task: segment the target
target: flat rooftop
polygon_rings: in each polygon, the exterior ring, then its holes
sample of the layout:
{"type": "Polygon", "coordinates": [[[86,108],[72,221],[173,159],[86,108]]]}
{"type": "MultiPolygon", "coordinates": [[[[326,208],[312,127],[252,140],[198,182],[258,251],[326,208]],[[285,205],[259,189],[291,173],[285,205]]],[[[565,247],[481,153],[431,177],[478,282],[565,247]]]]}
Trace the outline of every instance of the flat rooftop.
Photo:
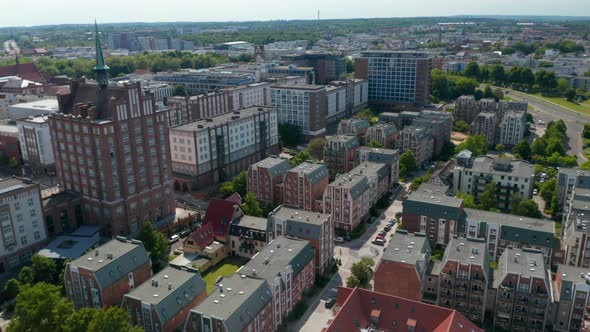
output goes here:
{"type": "Polygon", "coordinates": [[[319,91],[327,89],[326,88],[326,86],[322,85],[300,84],[277,84],[270,87],[273,89],[295,90],[315,91],[319,91]]]}
{"type": "Polygon", "coordinates": [[[240,119],[251,117],[261,112],[268,111],[272,109],[268,107],[249,107],[238,111],[229,113],[206,119],[199,120],[185,124],[173,127],[171,127],[171,130],[192,131],[204,130],[206,128],[211,128],[231,122],[240,119]]]}
{"type": "Polygon", "coordinates": [[[523,228],[550,233],[554,233],[554,224],[551,220],[547,220],[527,217],[480,210],[468,208],[464,208],[467,220],[475,220],[481,222],[485,222],[521,228],[523,228]]]}
{"type": "Polygon", "coordinates": [[[187,292],[181,297],[183,301],[190,301],[206,289],[206,285],[204,281],[196,270],[190,270],[168,266],[155,275],[149,280],[143,283],[127,294],[128,297],[139,299],[143,302],[150,303],[156,305],[160,303],[181,288],[187,292]],[[193,279],[200,279],[199,287],[182,287],[193,279]],[[171,287],[168,287],[169,283],[171,287]]]}
{"type": "Polygon", "coordinates": [[[44,99],[36,101],[16,104],[9,106],[9,108],[13,108],[34,109],[45,110],[48,112],[56,112],[60,109],[58,107],[58,103],[57,99],[44,99]]]}
{"type": "Polygon", "coordinates": [[[281,206],[273,211],[273,215],[278,218],[284,220],[291,220],[303,223],[319,225],[327,221],[330,216],[329,214],[317,213],[312,212],[298,209],[295,209],[283,206],[281,206]]]}
{"type": "Polygon", "coordinates": [[[406,263],[409,264],[414,264],[419,261],[427,260],[426,255],[430,256],[430,246],[427,238],[423,235],[408,234],[403,232],[397,232],[391,237],[387,246],[387,250],[384,251],[383,260],[406,263]]]}

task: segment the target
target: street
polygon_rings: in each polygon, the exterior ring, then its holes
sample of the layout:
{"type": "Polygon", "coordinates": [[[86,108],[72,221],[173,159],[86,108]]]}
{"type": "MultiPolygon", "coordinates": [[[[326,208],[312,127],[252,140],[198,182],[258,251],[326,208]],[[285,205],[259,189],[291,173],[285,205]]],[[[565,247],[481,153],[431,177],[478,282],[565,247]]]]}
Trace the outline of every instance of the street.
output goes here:
{"type": "Polygon", "coordinates": [[[535,126],[540,126],[536,123],[541,120],[547,123],[550,121],[555,121],[562,119],[565,123],[567,127],[567,134],[569,138],[568,149],[569,154],[574,154],[578,156],[578,161],[580,164],[588,159],[583,154],[583,141],[581,135],[584,123],[590,123],[590,116],[585,115],[565,108],[553,103],[513,90],[508,90],[509,92],[507,96],[515,100],[528,102],[534,109],[528,111],[534,116],[535,126]]]}
{"type": "MultiPolygon", "coordinates": [[[[360,238],[343,243],[335,245],[335,257],[341,259],[342,265],[337,274],[334,275],[326,287],[309,301],[309,308],[302,318],[298,321],[288,325],[288,331],[316,332],[326,325],[332,314],[332,310],[325,308],[324,304],[326,299],[332,296],[337,296],[334,290],[341,286],[346,286],[346,280],[351,274],[350,270],[353,264],[359,261],[363,257],[371,257],[375,262],[376,267],[382,256],[384,248],[386,248],[389,242],[386,242],[385,247],[378,246],[371,243],[375,237],[387,224],[390,220],[395,219],[395,214],[402,211],[402,201],[396,199],[381,215],[375,223],[367,226],[367,230],[360,238]]],[[[392,230],[387,234],[386,238],[390,238],[396,231],[398,224],[396,223],[392,230]]],[[[372,289],[373,285],[371,280],[369,288],[372,289]]]]}

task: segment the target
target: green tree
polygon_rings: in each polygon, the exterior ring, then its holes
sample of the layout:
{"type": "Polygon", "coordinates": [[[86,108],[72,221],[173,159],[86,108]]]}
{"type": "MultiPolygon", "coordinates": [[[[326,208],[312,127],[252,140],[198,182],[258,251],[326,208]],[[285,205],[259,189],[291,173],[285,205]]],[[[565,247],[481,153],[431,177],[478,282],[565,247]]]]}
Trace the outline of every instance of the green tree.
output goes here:
{"type": "Polygon", "coordinates": [[[261,205],[258,199],[254,193],[250,192],[248,192],[245,197],[243,206],[242,207],[243,210],[246,215],[257,217],[262,217],[263,213],[263,210],[261,205]]]}
{"type": "Polygon", "coordinates": [[[590,160],[589,160],[585,162],[580,165],[579,169],[584,170],[590,170],[590,160]]]}
{"type": "Polygon", "coordinates": [[[9,166],[12,168],[17,168],[19,165],[19,163],[17,159],[14,156],[9,159],[9,166]]]}
{"type": "Polygon", "coordinates": [[[224,198],[228,197],[234,193],[234,187],[232,182],[224,182],[219,186],[218,191],[224,198]]]}
{"type": "Polygon", "coordinates": [[[479,209],[488,211],[496,209],[498,201],[496,193],[496,184],[493,182],[487,185],[485,190],[482,194],[480,198],[478,207],[479,209]]]}
{"type": "Polygon", "coordinates": [[[370,267],[374,267],[375,263],[373,259],[369,257],[362,257],[360,262],[365,265],[370,267]]]}
{"type": "Polygon", "coordinates": [[[504,144],[497,144],[495,148],[496,151],[501,152],[505,151],[506,147],[504,144]]]}
{"type": "Polygon", "coordinates": [[[505,82],[506,78],[505,70],[503,66],[498,64],[495,64],[490,67],[489,71],[490,71],[489,75],[491,81],[497,84],[501,84],[505,82]]]}
{"type": "Polygon", "coordinates": [[[518,144],[513,147],[512,152],[518,157],[516,158],[521,158],[525,160],[530,160],[532,152],[531,148],[527,140],[528,139],[522,139],[518,144]]]}
{"type": "Polygon", "coordinates": [[[472,195],[461,192],[460,192],[455,196],[458,198],[462,199],[463,201],[463,207],[466,208],[476,208],[475,199],[472,195]]]}
{"type": "Polygon", "coordinates": [[[547,147],[547,143],[545,139],[541,137],[534,140],[534,141],[531,148],[532,152],[532,154],[537,155],[544,155],[547,147]]]}
{"type": "Polygon", "coordinates": [[[236,176],[232,179],[232,183],[234,192],[238,193],[241,197],[244,197],[247,193],[247,171],[242,171],[236,176]]]}
{"type": "Polygon", "coordinates": [[[564,95],[567,99],[568,100],[573,101],[575,99],[576,95],[577,94],[575,89],[573,88],[569,88],[565,91],[564,95]]]}
{"type": "Polygon", "coordinates": [[[347,278],[346,283],[346,287],[351,288],[360,287],[361,285],[361,284],[358,278],[353,274],[352,274],[347,278]]]}
{"type": "Polygon", "coordinates": [[[316,160],[323,160],[324,156],[324,150],[326,142],[326,140],[322,138],[315,138],[310,141],[307,147],[307,150],[312,158],[316,160]]]}
{"type": "Polygon", "coordinates": [[[566,91],[571,87],[568,80],[562,78],[557,80],[557,88],[559,92],[563,95],[565,95],[566,91]]]}
{"type": "Polygon", "coordinates": [[[431,94],[435,97],[440,100],[448,100],[450,96],[449,86],[449,82],[447,77],[444,72],[439,69],[434,69],[431,74],[431,94]]]}
{"type": "Polygon", "coordinates": [[[294,157],[290,160],[290,163],[292,167],[293,167],[297,166],[306,161],[311,159],[311,155],[306,151],[304,150],[299,153],[294,157]]]}
{"type": "Polygon", "coordinates": [[[87,332],[111,332],[115,331],[126,332],[137,332],[144,331],[140,328],[131,326],[130,321],[128,313],[124,309],[114,306],[107,309],[102,309],[97,311],[88,325],[87,332]]]}
{"type": "Polygon", "coordinates": [[[408,149],[400,156],[400,175],[404,176],[412,172],[418,168],[416,160],[414,154],[412,150],[408,149]],[[404,174],[401,174],[401,170],[402,166],[404,170],[404,174]]]}
{"type": "Polygon", "coordinates": [[[463,75],[468,76],[466,77],[476,78],[480,77],[480,68],[478,63],[476,62],[469,62],[463,72],[463,75]]]}
{"type": "Polygon", "coordinates": [[[548,180],[540,185],[540,194],[541,196],[544,200],[546,204],[546,209],[550,209],[551,207],[551,202],[556,192],[557,182],[558,181],[554,178],[548,180]]]}
{"type": "Polygon", "coordinates": [[[166,257],[169,252],[169,246],[168,242],[166,238],[163,234],[153,227],[152,223],[149,220],[144,223],[143,228],[140,234],[140,240],[142,241],[145,248],[150,253],[150,257],[152,261],[152,264],[155,270],[159,269],[161,260],[166,257]]]}
{"type": "Polygon", "coordinates": [[[11,278],[5,284],[3,289],[5,297],[10,300],[15,298],[18,294],[19,293],[20,285],[19,281],[13,278],[11,278]]]}
{"type": "Polygon", "coordinates": [[[486,98],[495,98],[493,91],[490,85],[486,85],[484,90],[483,93],[483,97],[486,98]]]}
{"type": "Polygon", "coordinates": [[[518,207],[517,211],[515,214],[528,217],[535,218],[541,218],[542,216],[541,212],[539,210],[537,203],[532,200],[523,200],[518,207]]]}
{"type": "Polygon", "coordinates": [[[546,69],[542,69],[538,71],[537,71],[535,75],[535,81],[538,86],[542,89],[547,90],[556,88],[558,83],[557,82],[556,76],[554,72],[545,70],[546,69]]]}
{"type": "Polygon", "coordinates": [[[366,262],[360,261],[355,263],[354,263],[351,268],[351,274],[355,276],[359,281],[362,286],[366,285],[370,279],[372,274],[372,272],[371,267],[366,264],[366,262]]]}
{"type": "Polygon", "coordinates": [[[33,273],[33,276],[36,282],[46,282],[51,283],[55,281],[57,270],[57,268],[54,260],[37,254],[36,254],[31,257],[32,264],[31,268],[33,273]]]}
{"type": "Polygon", "coordinates": [[[88,326],[94,317],[98,310],[93,308],[84,308],[77,310],[73,311],[63,322],[61,328],[63,332],[71,332],[86,331],[88,330],[88,326]]]}
{"type": "Polygon", "coordinates": [[[370,141],[368,145],[369,147],[378,148],[383,148],[383,144],[380,142],[374,139],[370,141]]]}
{"type": "Polygon", "coordinates": [[[465,121],[461,120],[459,120],[455,122],[453,130],[459,132],[464,133],[468,133],[470,129],[470,125],[465,121]]]}
{"type": "Polygon", "coordinates": [[[502,100],[504,97],[504,93],[502,89],[498,88],[497,88],[493,90],[493,99],[494,97],[496,101],[502,100]]]}
{"type": "Polygon", "coordinates": [[[354,68],[355,64],[353,60],[349,58],[347,58],[346,61],[346,72],[349,74],[353,74],[354,72],[354,68]]]}
{"type": "Polygon", "coordinates": [[[463,142],[456,147],[455,151],[460,152],[467,149],[472,152],[474,156],[479,156],[487,154],[488,144],[485,135],[473,135],[475,136],[470,136],[463,142]]]}
{"type": "Polygon", "coordinates": [[[546,155],[551,155],[555,153],[557,153],[561,156],[565,156],[566,152],[566,148],[563,142],[559,139],[554,138],[550,138],[548,141],[547,146],[545,152],[546,155]]]}
{"type": "Polygon", "coordinates": [[[295,147],[303,142],[303,134],[302,130],[298,127],[294,125],[287,123],[279,124],[278,129],[279,137],[282,145],[286,146],[295,147]]]}
{"type": "MultiPolygon", "coordinates": [[[[43,282],[32,285],[23,285],[21,288],[16,300],[15,315],[8,329],[9,332],[21,332],[30,331],[34,332],[49,331],[57,331],[65,318],[63,310],[55,310],[62,307],[69,302],[61,296],[59,287],[43,282]]],[[[66,313],[70,315],[71,311],[66,313]]]]}
{"type": "Polygon", "coordinates": [[[27,266],[24,266],[19,273],[18,278],[19,282],[22,284],[34,284],[35,282],[35,277],[32,268],[27,266]]]}
{"type": "Polygon", "coordinates": [[[175,88],[174,96],[188,96],[188,93],[186,87],[182,84],[177,84],[175,88]]]}
{"type": "Polygon", "coordinates": [[[590,124],[584,124],[582,135],[583,138],[590,139],[590,124]]]}

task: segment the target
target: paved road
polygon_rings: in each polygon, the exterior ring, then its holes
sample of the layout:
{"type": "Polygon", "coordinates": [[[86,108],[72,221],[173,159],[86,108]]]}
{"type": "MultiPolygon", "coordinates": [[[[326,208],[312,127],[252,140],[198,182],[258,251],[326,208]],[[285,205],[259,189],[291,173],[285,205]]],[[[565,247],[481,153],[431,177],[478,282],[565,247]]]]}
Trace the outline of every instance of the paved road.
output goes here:
{"type": "Polygon", "coordinates": [[[584,123],[590,123],[590,116],[573,111],[556,104],[544,100],[530,95],[512,90],[510,90],[508,96],[514,100],[525,101],[535,109],[529,111],[533,116],[536,122],[540,120],[547,122],[563,119],[568,129],[567,134],[569,138],[569,153],[577,155],[579,163],[587,160],[583,152],[583,142],[581,135],[584,123]]]}

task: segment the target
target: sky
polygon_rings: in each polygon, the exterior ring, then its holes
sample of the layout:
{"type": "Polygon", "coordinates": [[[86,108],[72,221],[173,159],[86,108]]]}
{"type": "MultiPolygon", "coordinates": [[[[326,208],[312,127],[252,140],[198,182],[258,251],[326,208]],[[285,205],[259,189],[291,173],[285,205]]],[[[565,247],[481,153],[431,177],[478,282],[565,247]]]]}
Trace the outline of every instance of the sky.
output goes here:
{"type": "Polygon", "coordinates": [[[222,21],[250,21],[286,19],[316,19],[318,9],[322,18],[330,19],[347,18],[400,17],[467,15],[529,15],[590,16],[590,0],[415,0],[410,2],[399,0],[91,0],[27,0],[21,1],[0,0],[0,27],[13,26],[32,26],[37,25],[91,23],[95,18],[101,23],[134,22],[173,22],[182,21],[199,22],[222,21]]]}

